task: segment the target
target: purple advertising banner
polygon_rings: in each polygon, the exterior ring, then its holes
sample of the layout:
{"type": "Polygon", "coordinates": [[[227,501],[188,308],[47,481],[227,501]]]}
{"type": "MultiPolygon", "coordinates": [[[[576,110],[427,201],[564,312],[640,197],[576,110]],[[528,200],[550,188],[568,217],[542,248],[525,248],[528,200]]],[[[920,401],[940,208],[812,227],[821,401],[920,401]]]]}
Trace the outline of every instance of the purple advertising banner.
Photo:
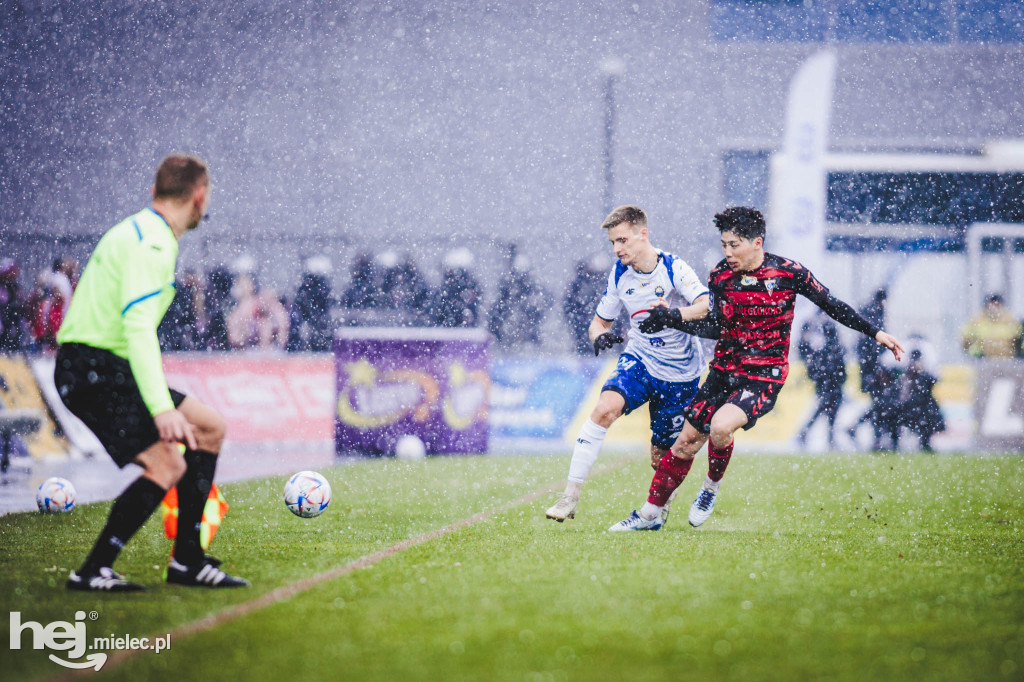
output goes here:
{"type": "Polygon", "coordinates": [[[336,368],[335,444],[338,455],[393,453],[396,442],[404,435],[417,435],[425,444],[427,453],[482,453],[487,451],[489,377],[487,351],[490,335],[483,329],[354,328],[340,330],[335,334],[334,348],[336,368]]]}

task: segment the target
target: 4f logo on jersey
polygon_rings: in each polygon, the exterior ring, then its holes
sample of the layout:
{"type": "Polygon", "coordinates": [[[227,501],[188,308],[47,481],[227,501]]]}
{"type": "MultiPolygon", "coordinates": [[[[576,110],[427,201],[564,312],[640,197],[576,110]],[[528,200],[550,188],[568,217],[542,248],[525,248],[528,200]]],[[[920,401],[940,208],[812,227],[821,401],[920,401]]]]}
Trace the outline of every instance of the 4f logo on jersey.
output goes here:
{"type": "Polygon", "coordinates": [[[744,275],[741,279],[741,286],[752,286],[758,282],[756,278],[750,275],[744,275]]]}
{"type": "Polygon", "coordinates": [[[766,290],[770,293],[774,292],[776,288],[776,279],[768,279],[764,282],[766,290]]]}
{"type": "Polygon", "coordinates": [[[632,295],[635,291],[635,289],[634,288],[630,288],[625,291],[625,295],[630,296],[628,295],[632,295]]]}

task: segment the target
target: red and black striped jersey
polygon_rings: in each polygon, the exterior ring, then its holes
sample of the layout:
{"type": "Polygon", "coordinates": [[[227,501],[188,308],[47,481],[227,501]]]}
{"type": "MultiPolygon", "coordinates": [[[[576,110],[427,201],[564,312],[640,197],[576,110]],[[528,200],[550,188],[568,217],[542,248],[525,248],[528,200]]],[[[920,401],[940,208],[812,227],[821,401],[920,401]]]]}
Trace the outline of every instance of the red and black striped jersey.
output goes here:
{"type": "Polygon", "coordinates": [[[758,268],[747,272],[734,272],[723,259],[709,275],[709,288],[711,297],[708,321],[718,328],[717,342],[711,367],[760,379],[783,383],[788,375],[788,357],[796,296],[803,295],[840,323],[873,337],[879,331],[846,304],[832,296],[827,288],[818,281],[810,271],[797,262],[765,252],[764,260],[758,268]]]}

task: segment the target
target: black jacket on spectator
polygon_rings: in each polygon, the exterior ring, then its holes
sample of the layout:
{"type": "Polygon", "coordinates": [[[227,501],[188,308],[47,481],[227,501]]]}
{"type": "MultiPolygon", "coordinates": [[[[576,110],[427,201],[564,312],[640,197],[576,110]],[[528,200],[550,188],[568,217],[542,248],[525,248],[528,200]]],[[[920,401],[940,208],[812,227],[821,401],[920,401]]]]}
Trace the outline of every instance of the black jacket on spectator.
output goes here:
{"type": "Polygon", "coordinates": [[[304,275],[289,312],[290,318],[289,336],[286,349],[293,352],[304,351],[330,351],[333,335],[333,327],[331,319],[331,288],[326,276],[307,272],[304,275]]]}

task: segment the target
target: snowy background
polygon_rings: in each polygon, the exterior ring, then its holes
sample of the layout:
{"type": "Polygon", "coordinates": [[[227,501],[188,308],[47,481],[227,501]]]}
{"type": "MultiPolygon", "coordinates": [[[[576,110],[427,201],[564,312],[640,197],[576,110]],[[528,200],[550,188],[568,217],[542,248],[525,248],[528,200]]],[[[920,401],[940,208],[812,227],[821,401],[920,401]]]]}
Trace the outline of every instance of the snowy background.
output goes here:
{"type": "MultiPolygon", "coordinates": [[[[839,54],[830,146],[835,151],[936,151],[975,153],[989,140],[1024,137],[1024,19],[1020,2],[988,0],[923,1],[693,2],[264,2],[86,2],[0,2],[0,243],[34,272],[60,251],[84,260],[101,231],[146,203],[155,165],[169,151],[192,151],[209,161],[214,185],[212,220],[183,242],[181,265],[208,269],[247,253],[256,259],[261,281],[289,294],[297,287],[303,257],[324,252],[333,263],[336,292],[348,282],[350,262],[360,250],[411,252],[435,283],[444,254],[458,244],[472,247],[489,304],[512,244],[529,259],[556,307],[576,261],[607,250],[599,225],[605,214],[605,93],[609,77],[599,65],[609,58],[621,59],[625,70],[615,77],[612,204],[637,203],[649,212],[654,245],[679,253],[703,273],[719,256],[710,217],[728,202],[763,200],[765,186],[756,161],[780,145],[788,80],[807,56],[828,45],[839,54]]],[[[894,283],[890,306],[894,332],[939,329],[944,343],[972,310],[963,290],[962,254],[917,258],[894,283]],[[927,282],[940,270],[957,283],[939,290],[927,282]]],[[[894,268],[893,256],[835,255],[822,279],[858,307],[894,268]]],[[[545,319],[545,347],[564,352],[569,340],[557,309],[545,319]]]]}

